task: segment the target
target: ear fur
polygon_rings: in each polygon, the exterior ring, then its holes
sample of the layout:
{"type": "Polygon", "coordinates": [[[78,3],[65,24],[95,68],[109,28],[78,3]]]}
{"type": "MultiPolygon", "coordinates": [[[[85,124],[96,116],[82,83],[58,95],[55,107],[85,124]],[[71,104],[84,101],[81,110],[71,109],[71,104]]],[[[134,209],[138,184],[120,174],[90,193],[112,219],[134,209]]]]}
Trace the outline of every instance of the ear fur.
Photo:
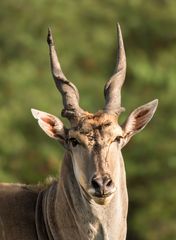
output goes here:
{"type": "Polygon", "coordinates": [[[127,141],[135,134],[141,131],[148,123],[152,118],[155,112],[158,105],[158,100],[156,99],[152,101],[135,109],[129,116],[125,123],[124,123],[122,127],[124,132],[124,139],[125,137],[127,141]]]}
{"type": "Polygon", "coordinates": [[[34,117],[34,118],[38,120],[38,123],[39,125],[46,134],[50,137],[56,140],[58,140],[63,143],[65,138],[65,132],[63,123],[56,117],[55,116],[45,112],[40,111],[35,109],[31,109],[32,114],[34,117]]]}

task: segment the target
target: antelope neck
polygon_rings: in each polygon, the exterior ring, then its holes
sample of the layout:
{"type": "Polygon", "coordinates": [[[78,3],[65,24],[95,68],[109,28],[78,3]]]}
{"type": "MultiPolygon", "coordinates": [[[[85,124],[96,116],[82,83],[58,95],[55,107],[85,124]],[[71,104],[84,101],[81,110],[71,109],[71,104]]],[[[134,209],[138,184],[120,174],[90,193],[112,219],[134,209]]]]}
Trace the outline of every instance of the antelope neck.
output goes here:
{"type": "Polygon", "coordinates": [[[83,191],[75,179],[72,162],[70,155],[67,153],[64,160],[60,177],[59,182],[55,182],[43,193],[39,196],[38,203],[38,208],[36,216],[42,215],[43,219],[39,226],[37,225],[38,230],[39,240],[72,240],[74,236],[74,240],[118,240],[125,239],[126,231],[123,226],[126,226],[126,219],[127,211],[126,213],[127,195],[126,186],[123,185],[127,183],[126,182],[123,175],[119,188],[111,201],[108,205],[99,205],[91,201],[84,196],[83,191]],[[42,238],[41,232],[47,233],[47,238],[42,238]]]}

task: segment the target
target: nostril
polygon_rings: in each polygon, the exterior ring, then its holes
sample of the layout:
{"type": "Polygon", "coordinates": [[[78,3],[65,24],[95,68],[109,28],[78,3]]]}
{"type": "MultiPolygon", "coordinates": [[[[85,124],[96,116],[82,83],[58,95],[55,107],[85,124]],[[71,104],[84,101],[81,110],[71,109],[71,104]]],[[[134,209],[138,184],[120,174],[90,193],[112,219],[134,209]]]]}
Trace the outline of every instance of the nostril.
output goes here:
{"type": "Polygon", "coordinates": [[[111,191],[111,190],[113,187],[113,183],[112,179],[108,177],[106,175],[102,177],[96,177],[92,178],[91,183],[92,186],[96,192],[106,193],[110,191],[111,191]]]}
{"type": "Polygon", "coordinates": [[[102,175],[104,176],[97,176],[93,177],[91,181],[91,185],[94,190],[94,192],[95,196],[100,197],[107,195],[106,196],[112,195],[111,194],[113,190],[114,186],[112,179],[107,175],[102,175]]]}
{"type": "Polygon", "coordinates": [[[112,180],[111,179],[107,181],[106,185],[107,187],[111,187],[112,185],[112,180]]]}
{"type": "Polygon", "coordinates": [[[93,178],[91,183],[94,189],[96,190],[100,188],[100,186],[98,182],[94,179],[93,178]]]}

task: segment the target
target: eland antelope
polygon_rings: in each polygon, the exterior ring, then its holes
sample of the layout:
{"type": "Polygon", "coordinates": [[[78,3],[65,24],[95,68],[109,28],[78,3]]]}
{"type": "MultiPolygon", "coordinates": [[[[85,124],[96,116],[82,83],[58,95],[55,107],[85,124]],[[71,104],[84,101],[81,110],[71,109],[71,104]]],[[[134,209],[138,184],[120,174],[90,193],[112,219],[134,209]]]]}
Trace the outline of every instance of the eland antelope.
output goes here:
{"type": "Polygon", "coordinates": [[[128,199],[126,183],[126,177],[123,158],[120,150],[125,146],[132,136],[142,130],[151,119],[157,107],[158,101],[157,99],[139,107],[132,112],[121,127],[118,123],[119,114],[124,110],[121,106],[121,88],[125,80],[126,68],[126,58],[120,26],[118,24],[118,56],[114,74],[106,84],[104,89],[105,101],[104,109],[94,114],[83,110],[79,105],[79,94],[77,88],[66,78],[61,69],[57,56],[51,31],[49,30],[47,39],[49,47],[51,67],[52,74],[57,88],[62,96],[64,109],[62,111],[62,116],[67,118],[70,123],[70,127],[66,128],[63,124],[60,119],[48,113],[32,109],[32,114],[46,134],[50,137],[61,143],[65,149],[65,154],[60,175],[59,181],[54,181],[44,187],[35,187],[19,184],[0,184],[0,240],[96,240],[122,240],[126,239],[127,226],[126,220],[128,207],[128,199]]]}

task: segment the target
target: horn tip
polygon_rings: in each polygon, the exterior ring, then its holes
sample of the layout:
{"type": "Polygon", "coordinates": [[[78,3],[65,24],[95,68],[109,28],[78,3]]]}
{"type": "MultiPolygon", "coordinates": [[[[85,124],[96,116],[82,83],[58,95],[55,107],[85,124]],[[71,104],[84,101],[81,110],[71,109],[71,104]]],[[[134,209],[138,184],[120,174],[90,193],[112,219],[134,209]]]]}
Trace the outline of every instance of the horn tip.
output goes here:
{"type": "Polygon", "coordinates": [[[118,29],[120,29],[120,23],[118,21],[116,24],[118,29]]]}
{"type": "Polygon", "coordinates": [[[47,40],[48,45],[53,45],[54,44],[52,34],[51,29],[52,28],[48,27],[48,31],[47,40]]]}
{"type": "Polygon", "coordinates": [[[121,27],[119,22],[117,22],[117,31],[119,40],[122,40],[122,36],[121,27]]]}

